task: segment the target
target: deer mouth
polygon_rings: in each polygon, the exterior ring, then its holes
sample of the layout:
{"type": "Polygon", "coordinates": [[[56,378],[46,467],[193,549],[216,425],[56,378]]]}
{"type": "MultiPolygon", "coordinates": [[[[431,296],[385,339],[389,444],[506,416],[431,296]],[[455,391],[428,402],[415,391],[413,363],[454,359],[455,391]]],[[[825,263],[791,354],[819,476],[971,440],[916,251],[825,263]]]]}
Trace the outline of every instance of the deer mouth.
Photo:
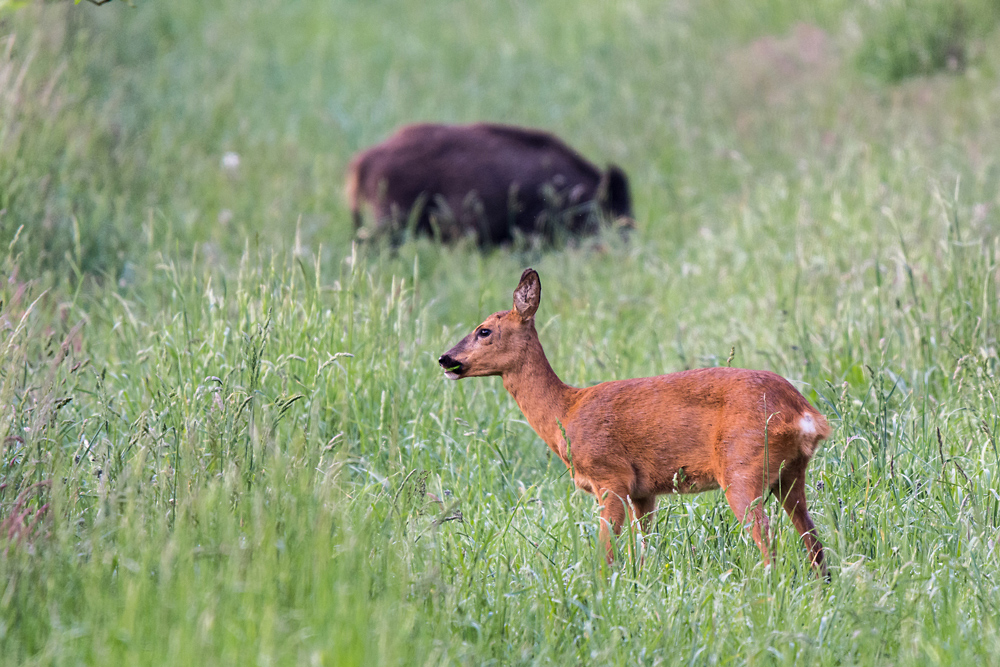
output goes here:
{"type": "Polygon", "coordinates": [[[439,363],[444,370],[445,377],[452,380],[456,380],[460,378],[464,369],[462,364],[446,354],[441,356],[439,359],[439,363]]]}

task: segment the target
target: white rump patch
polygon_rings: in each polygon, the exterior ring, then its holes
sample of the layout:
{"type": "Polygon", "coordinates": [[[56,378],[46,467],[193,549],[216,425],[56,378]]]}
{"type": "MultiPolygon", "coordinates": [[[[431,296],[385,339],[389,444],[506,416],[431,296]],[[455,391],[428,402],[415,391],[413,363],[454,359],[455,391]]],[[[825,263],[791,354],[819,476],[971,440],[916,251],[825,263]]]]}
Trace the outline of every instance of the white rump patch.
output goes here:
{"type": "Polygon", "coordinates": [[[804,435],[815,435],[817,431],[815,422],[811,415],[805,414],[799,421],[799,428],[804,435]]]}

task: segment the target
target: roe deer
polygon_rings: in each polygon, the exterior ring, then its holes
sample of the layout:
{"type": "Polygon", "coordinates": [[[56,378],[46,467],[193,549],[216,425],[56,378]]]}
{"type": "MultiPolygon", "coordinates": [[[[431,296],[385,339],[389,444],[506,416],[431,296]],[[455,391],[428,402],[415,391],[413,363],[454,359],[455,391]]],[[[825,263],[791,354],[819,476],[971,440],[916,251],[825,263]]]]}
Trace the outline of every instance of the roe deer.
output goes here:
{"type": "Polygon", "coordinates": [[[534,315],[540,303],[541,289],[538,273],[527,268],[513,294],[513,309],[494,313],[438,360],[449,379],[498,375],[534,430],[571,470],[576,486],[595,495],[602,505],[599,535],[609,563],[614,560],[609,527],[619,534],[627,515],[645,528],[658,495],[723,489],[733,513],[742,521],[748,521],[766,564],[771,558],[767,516],[763,508],[764,492],[777,494],[809,552],[812,565],[828,580],[823,548],[807,510],[805,490],[806,468],[820,441],[831,433],[827,421],[787,380],[771,372],[723,367],[698,369],[645,378],[606,382],[585,388],[574,388],[561,382],[546,359],[535,328],[534,315]]]}

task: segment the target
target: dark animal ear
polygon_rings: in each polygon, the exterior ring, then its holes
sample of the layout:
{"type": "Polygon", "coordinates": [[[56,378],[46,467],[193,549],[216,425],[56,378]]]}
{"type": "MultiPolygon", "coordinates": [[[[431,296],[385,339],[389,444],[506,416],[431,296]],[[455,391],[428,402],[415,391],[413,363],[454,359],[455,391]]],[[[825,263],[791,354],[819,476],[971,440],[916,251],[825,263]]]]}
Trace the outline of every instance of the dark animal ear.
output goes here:
{"type": "Polygon", "coordinates": [[[540,304],[541,288],[539,276],[535,270],[528,268],[523,273],[519,283],[513,294],[513,302],[514,308],[521,318],[526,320],[532,317],[540,304]]]}

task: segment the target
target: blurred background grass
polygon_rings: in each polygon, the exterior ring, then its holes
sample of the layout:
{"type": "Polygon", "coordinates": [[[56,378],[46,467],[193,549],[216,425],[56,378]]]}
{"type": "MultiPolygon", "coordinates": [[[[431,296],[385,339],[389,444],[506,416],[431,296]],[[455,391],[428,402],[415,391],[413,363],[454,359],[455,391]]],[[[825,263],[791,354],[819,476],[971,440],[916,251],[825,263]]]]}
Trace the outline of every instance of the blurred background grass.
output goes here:
{"type": "Polygon", "coordinates": [[[720,224],[732,202],[769,175],[821,177],[863,149],[878,154],[909,150],[909,168],[965,178],[972,188],[988,177],[968,150],[991,153],[994,63],[988,56],[996,3],[969,0],[963,3],[892,3],[870,6],[830,2],[815,7],[765,1],[734,10],[725,3],[601,3],[582,12],[567,6],[511,2],[488,8],[458,4],[274,2],[243,5],[212,4],[76,6],[60,3],[7,10],[3,155],[4,239],[41,222],[49,233],[37,249],[42,267],[61,266],[67,252],[76,253],[82,272],[117,276],[144,252],[137,229],[151,225],[161,247],[187,254],[198,242],[224,257],[240,256],[246,238],[286,244],[300,215],[303,243],[343,248],[349,239],[340,184],[350,154],[385,137],[400,124],[417,120],[464,122],[485,119],[550,128],[597,161],[622,161],[633,176],[645,241],[677,244],[698,228],[720,224]],[[887,88],[863,73],[889,80],[963,67],[962,76],[934,76],[887,88]],[[226,151],[240,155],[238,169],[220,167],[226,151]]]}
{"type": "Polygon", "coordinates": [[[998,617],[997,297],[1000,11],[993,0],[799,3],[791,1],[535,3],[184,2],[0,5],[0,326],[3,332],[0,372],[0,661],[12,664],[115,663],[635,663],[993,664],[1000,648],[998,617]],[[836,574],[827,588],[811,579],[794,531],[771,503],[781,559],[769,570],[718,494],[662,499],[644,568],[626,560],[606,572],[594,552],[593,500],[576,493],[495,379],[443,384],[435,358],[488,313],[506,307],[521,269],[538,268],[544,287],[538,327],[553,367],[576,385],[727,362],[782,372],[830,417],[837,430],[811,466],[810,502],[836,574]],[[629,242],[603,237],[549,252],[438,248],[424,238],[398,248],[352,247],[342,171],[353,152],[416,120],[509,122],[551,129],[596,162],[619,162],[631,176],[639,227],[629,242]]]}

